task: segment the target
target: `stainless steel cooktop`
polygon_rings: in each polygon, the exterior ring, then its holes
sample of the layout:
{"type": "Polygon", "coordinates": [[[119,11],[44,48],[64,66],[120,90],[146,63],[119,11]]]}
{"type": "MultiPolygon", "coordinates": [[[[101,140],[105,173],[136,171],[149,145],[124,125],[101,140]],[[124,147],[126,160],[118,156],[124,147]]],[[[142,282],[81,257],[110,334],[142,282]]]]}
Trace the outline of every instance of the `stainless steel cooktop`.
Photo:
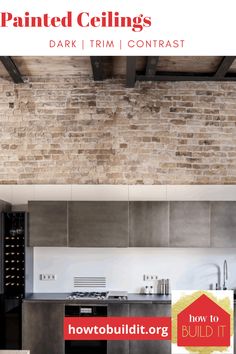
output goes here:
{"type": "Polygon", "coordinates": [[[72,292],[69,296],[68,294],[67,299],[72,300],[77,300],[81,299],[88,300],[92,299],[101,300],[109,299],[112,300],[127,300],[128,298],[128,293],[125,291],[107,291],[101,292],[97,291],[91,292],[85,292],[80,291],[76,292],[72,292]]]}
{"type": "Polygon", "coordinates": [[[102,300],[107,299],[108,295],[108,292],[72,292],[68,297],[67,295],[67,299],[73,300],[84,299],[84,300],[88,299],[95,299],[102,300]]]}

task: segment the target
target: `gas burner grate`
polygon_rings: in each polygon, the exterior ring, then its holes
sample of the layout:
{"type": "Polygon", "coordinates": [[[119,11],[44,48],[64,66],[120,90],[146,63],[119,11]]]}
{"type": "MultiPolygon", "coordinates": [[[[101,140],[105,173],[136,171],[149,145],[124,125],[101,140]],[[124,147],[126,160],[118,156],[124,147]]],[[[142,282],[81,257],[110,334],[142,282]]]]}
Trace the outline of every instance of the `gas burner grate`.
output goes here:
{"type": "Polygon", "coordinates": [[[99,292],[93,291],[95,292],[73,292],[66,298],[69,299],[73,300],[82,299],[100,299],[102,300],[107,298],[108,294],[108,292],[99,292]]]}

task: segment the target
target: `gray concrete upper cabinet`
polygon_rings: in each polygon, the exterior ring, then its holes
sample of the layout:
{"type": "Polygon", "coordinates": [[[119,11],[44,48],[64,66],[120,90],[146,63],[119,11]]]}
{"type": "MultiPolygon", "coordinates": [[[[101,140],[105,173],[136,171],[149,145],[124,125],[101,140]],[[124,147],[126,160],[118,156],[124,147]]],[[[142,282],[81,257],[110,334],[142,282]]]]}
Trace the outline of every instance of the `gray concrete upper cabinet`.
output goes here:
{"type": "Polygon", "coordinates": [[[168,233],[168,219],[169,215],[168,210],[168,202],[160,202],[156,201],[154,202],[149,201],[145,202],[130,202],[129,217],[129,245],[132,247],[164,247],[168,246],[169,242],[168,233]]]}
{"type": "Polygon", "coordinates": [[[128,247],[128,202],[119,201],[113,202],[102,201],[90,202],[85,201],[81,202],[69,202],[69,246],[76,247],[128,247]]]}
{"type": "Polygon", "coordinates": [[[226,201],[228,202],[211,202],[211,225],[212,247],[236,247],[236,202],[232,202],[226,201]]]}
{"type": "Polygon", "coordinates": [[[4,201],[0,200],[0,212],[10,212],[11,210],[11,204],[4,201]]]}
{"type": "Polygon", "coordinates": [[[49,247],[67,246],[67,240],[68,236],[67,229],[67,202],[61,201],[33,201],[29,203],[29,246],[38,247],[42,246],[49,247]]]}
{"type": "Polygon", "coordinates": [[[170,202],[170,247],[210,247],[210,202],[170,202]]]}
{"type": "Polygon", "coordinates": [[[31,201],[29,205],[29,246],[36,247],[57,247],[61,246],[82,247],[187,247],[236,247],[236,202],[201,202],[196,201],[178,202],[142,201],[129,202],[123,201],[76,201],[72,202],[60,201],[31,201]]]}

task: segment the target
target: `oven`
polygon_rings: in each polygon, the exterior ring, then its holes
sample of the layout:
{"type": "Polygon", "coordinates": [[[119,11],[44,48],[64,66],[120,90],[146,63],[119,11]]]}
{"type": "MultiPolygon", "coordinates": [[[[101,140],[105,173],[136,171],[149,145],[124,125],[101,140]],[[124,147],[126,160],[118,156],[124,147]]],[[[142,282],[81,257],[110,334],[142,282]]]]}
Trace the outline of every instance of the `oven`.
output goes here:
{"type": "MultiPolygon", "coordinates": [[[[79,354],[77,353],[86,354],[107,354],[107,341],[105,340],[65,340],[65,354],[79,354]]],[[[101,306],[71,305],[65,305],[65,317],[107,317],[107,306],[101,306]]]]}

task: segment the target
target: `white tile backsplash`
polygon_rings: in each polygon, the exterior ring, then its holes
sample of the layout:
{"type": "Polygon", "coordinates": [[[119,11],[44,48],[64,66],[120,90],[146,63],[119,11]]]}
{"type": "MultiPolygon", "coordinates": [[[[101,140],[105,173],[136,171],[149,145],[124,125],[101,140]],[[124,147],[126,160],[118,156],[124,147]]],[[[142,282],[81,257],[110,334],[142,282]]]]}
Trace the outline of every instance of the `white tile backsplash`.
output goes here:
{"type": "Polygon", "coordinates": [[[236,274],[234,270],[236,267],[236,249],[216,249],[154,248],[77,248],[34,248],[34,292],[70,292],[77,289],[73,289],[73,276],[105,276],[107,279],[107,288],[114,290],[127,290],[130,292],[140,292],[140,287],[144,285],[143,278],[143,274],[156,274],[161,278],[171,278],[171,289],[208,289],[210,284],[215,285],[218,281],[218,272],[223,266],[224,259],[228,260],[229,278],[228,283],[229,287],[236,287],[236,274]],[[42,273],[51,274],[56,274],[58,278],[54,281],[40,281],[38,275],[42,273]]]}

